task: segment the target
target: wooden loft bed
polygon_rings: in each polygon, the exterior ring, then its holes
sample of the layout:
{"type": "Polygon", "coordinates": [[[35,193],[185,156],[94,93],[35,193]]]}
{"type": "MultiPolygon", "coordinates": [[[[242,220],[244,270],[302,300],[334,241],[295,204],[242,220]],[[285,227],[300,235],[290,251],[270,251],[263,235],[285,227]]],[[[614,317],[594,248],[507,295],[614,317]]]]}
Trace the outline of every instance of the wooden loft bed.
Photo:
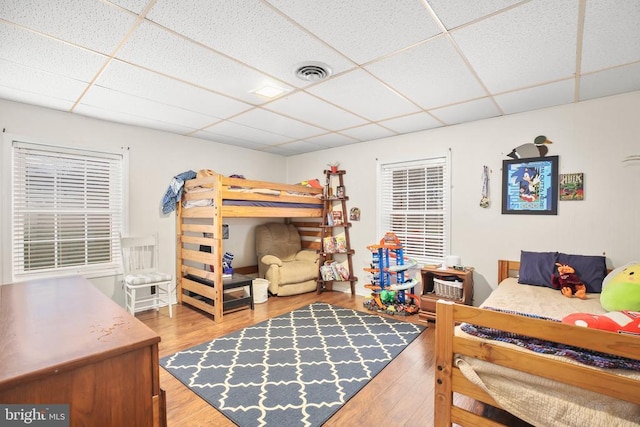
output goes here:
{"type": "Polygon", "coordinates": [[[318,197],[324,190],[300,185],[286,184],[227,177],[214,172],[209,176],[185,181],[183,190],[182,201],[178,203],[176,219],[177,294],[178,302],[188,304],[210,314],[216,322],[222,321],[223,312],[223,288],[214,284],[222,283],[223,223],[226,218],[319,218],[322,213],[322,200],[318,197]]]}
{"type": "MultiPolygon", "coordinates": [[[[620,334],[502,312],[439,301],[436,308],[435,426],[449,426],[453,423],[467,426],[489,426],[502,425],[481,415],[475,414],[455,405],[454,392],[516,415],[512,405],[510,411],[498,401],[504,402],[503,395],[497,394],[488,386],[481,385],[475,380],[468,379],[461,369],[460,357],[487,362],[497,369],[510,368],[513,372],[504,374],[513,385],[521,380],[511,376],[515,371],[543,378],[542,383],[550,388],[550,383],[560,383],[575,387],[571,389],[589,396],[587,390],[597,393],[596,399],[617,399],[616,404],[625,405],[623,410],[619,410],[633,421],[602,422],[591,419],[576,420],[576,425],[637,425],[640,421],[640,371],[626,371],[621,375],[621,369],[602,369],[585,365],[556,356],[541,355],[528,350],[465,334],[455,326],[464,323],[478,325],[527,336],[640,361],[640,336],[620,334]]],[[[520,262],[499,260],[499,284],[508,277],[516,277],[520,262]]],[[[553,408],[541,411],[542,420],[524,420],[535,425],[556,425],[551,414],[556,413],[553,408]]],[[[550,405],[561,404],[560,400],[568,401],[573,405],[576,394],[549,402],[550,405]]],[[[601,405],[601,412],[617,412],[614,408],[601,405]]],[[[528,400],[529,405],[537,405],[536,400],[528,400]]],[[[519,285],[534,290],[535,286],[519,285]]],[[[583,412],[579,406],[573,413],[583,412]]],[[[526,306],[517,312],[526,312],[526,306]]],[[[551,393],[548,388],[543,393],[551,393]]]]}

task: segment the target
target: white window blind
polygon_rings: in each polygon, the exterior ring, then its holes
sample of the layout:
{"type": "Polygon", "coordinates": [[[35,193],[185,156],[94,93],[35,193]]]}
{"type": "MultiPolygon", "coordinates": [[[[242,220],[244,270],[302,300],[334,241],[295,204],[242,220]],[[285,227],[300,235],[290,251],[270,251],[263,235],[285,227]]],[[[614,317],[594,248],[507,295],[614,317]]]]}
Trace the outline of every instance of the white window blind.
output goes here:
{"type": "Polygon", "coordinates": [[[390,231],[396,234],[404,246],[404,254],[420,263],[440,263],[449,252],[449,217],[450,195],[448,179],[448,157],[437,158],[406,162],[380,164],[380,179],[381,187],[379,204],[381,213],[380,224],[383,233],[390,231]]]}
{"type": "Polygon", "coordinates": [[[89,273],[93,271],[117,269],[120,261],[119,234],[122,230],[123,212],[123,155],[79,150],[14,141],[12,153],[12,184],[13,188],[12,209],[13,218],[12,259],[13,274],[15,278],[47,274],[89,273]]]}

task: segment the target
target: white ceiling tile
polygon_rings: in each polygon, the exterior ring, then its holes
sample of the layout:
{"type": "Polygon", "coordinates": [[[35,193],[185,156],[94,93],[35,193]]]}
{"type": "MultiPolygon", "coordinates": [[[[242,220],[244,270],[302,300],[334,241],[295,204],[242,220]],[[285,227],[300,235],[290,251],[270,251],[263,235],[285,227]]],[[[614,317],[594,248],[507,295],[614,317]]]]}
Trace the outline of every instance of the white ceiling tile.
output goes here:
{"type": "Polygon", "coordinates": [[[267,151],[272,152],[273,149],[277,149],[286,150],[289,152],[289,155],[297,154],[301,154],[311,152],[319,151],[326,148],[309,142],[303,141],[296,141],[285,144],[279,145],[274,147],[270,147],[267,151]]]}
{"type": "Polygon", "coordinates": [[[433,110],[430,111],[433,115],[444,122],[449,125],[479,120],[497,116],[501,114],[489,98],[485,98],[460,104],[433,110]]]}
{"type": "Polygon", "coordinates": [[[580,85],[580,100],[584,100],[640,90],[640,63],[636,63],[627,66],[611,69],[588,75],[582,77],[580,85]]]}
{"type": "Polygon", "coordinates": [[[233,136],[220,134],[206,130],[199,130],[189,135],[196,138],[197,138],[211,141],[234,146],[256,150],[261,150],[268,146],[264,144],[256,142],[249,141],[239,138],[233,136]]]}
{"type": "Polygon", "coordinates": [[[1,0],[0,5],[0,17],[60,39],[105,53],[112,53],[135,22],[136,16],[101,1],[58,0],[54,1],[32,0],[1,0]]]}
{"type": "Polygon", "coordinates": [[[468,0],[426,0],[447,29],[452,29],[464,24],[491,14],[520,2],[522,0],[484,0],[474,2],[471,8],[468,0]]]}
{"type": "Polygon", "coordinates": [[[264,105],[264,108],[281,113],[294,118],[322,127],[330,129],[341,129],[355,126],[365,124],[366,120],[330,104],[307,93],[302,92],[298,92],[283,97],[273,102],[264,105]]]}
{"type": "Polygon", "coordinates": [[[361,70],[356,70],[321,83],[308,89],[308,91],[332,103],[340,106],[356,114],[374,121],[386,119],[419,111],[419,108],[390,89],[366,72],[361,70]]]}
{"type": "Polygon", "coordinates": [[[4,86],[0,84],[0,99],[4,99],[43,107],[57,110],[68,111],[72,108],[74,102],[51,97],[38,93],[31,92],[4,86]]]}
{"type": "MultiPolygon", "coordinates": [[[[0,85],[10,88],[25,92],[29,92],[35,95],[40,94],[47,98],[55,98],[64,101],[74,102],[82,93],[87,85],[86,83],[73,79],[27,67],[11,62],[0,59],[0,85]]],[[[41,104],[36,102],[36,106],[41,104]]]]}
{"type": "Polygon", "coordinates": [[[136,115],[135,116],[117,111],[109,110],[90,105],[80,104],[74,110],[75,113],[85,116],[113,122],[126,124],[134,126],[142,127],[183,135],[187,134],[193,130],[185,126],[169,122],[156,120],[136,115]]]}
{"type": "Polygon", "coordinates": [[[333,133],[326,134],[310,138],[305,138],[306,141],[326,147],[336,147],[340,146],[347,145],[359,142],[357,139],[352,138],[345,135],[333,133]]]}
{"type": "Polygon", "coordinates": [[[507,93],[499,95],[494,98],[505,114],[511,114],[559,105],[566,104],[573,102],[575,90],[575,79],[568,79],[562,81],[517,91],[507,93]]]}
{"type": "Polygon", "coordinates": [[[425,109],[433,108],[485,96],[485,92],[479,83],[472,74],[462,59],[446,37],[440,37],[431,41],[367,66],[367,70],[425,109]]]}
{"type": "Polygon", "coordinates": [[[584,39],[582,49],[582,72],[585,73],[623,64],[640,61],[640,0],[588,0],[586,7],[584,29],[584,39]]]}
{"type": "Polygon", "coordinates": [[[349,1],[339,0],[324,0],[321,7],[310,7],[308,0],[267,0],[281,11],[356,62],[361,64],[419,42],[440,33],[440,30],[425,7],[419,1],[407,2],[368,0],[349,1]]]}
{"type": "Polygon", "coordinates": [[[530,2],[504,13],[452,32],[453,37],[481,79],[491,92],[500,92],[574,76],[576,60],[576,41],[578,18],[578,1],[571,1],[539,0],[530,2]]]}
{"type": "Polygon", "coordinates": [[[266,145],[279,144],[287,142],[291,142],[294,138],[276,134],[238,123],[228,121],[224,121],[211,126],[205,129],[206,131],[223,135],[229,136],[243,140],[266,145]]]}
{"type": "Polygon", "coordinates": [[[137,14],[141,13],[144,9],[149,1],[150,0],[109,0],[109,2],[117,5],[124,8],[137,14]]]}
{"type": "Polygon", "coordinates": [[[253,108],[251,105],[184,83],[154,73],[131,65],[113,60],[97,81],[95,85],[115,90],[168,105],[172,105],[196,112],[203,112],[212,117],[227,118],[243,111],[253,108]]]}
{"type": "MultiPolygon", "coordinates": [[[[267,76],[228,59],[198,45],[159,28],[153,24],[143,23],[119,53],[118,57],[122,59],[224,94],[232,95],[238,99],[254,104],[264,103],[266,99],[250,92],[269,82],[274,83],[267,76]]],[[[284,88],[289,90],[293,88],[289,86],[284,88]]]]}
{"type": "Polygon", "coordinates": [[[327,131],[272,112],[261,109],[253,109],[237,116],[231,119],[232,122],[258,128],[275,134],[287,136],[293,139],[300,139],[321,134],[327,131]]]}
{"type": "Polygon", "coordinates": [[[427,113],[423,112],[393,119],[380,122],[380,124],[400,134],[435,128],[443,126],[443,124],[427,113]]]}
{"type": "Polygon", "coordinates": [[[198,129],[209,125],[220,120],[218,118],[176,107],[159,103],[106,88],[93,86],[81,100],[81,104],[100,108],[100,109],[120,112],[131,116],[177,124],[181,125],[190,129],[198,129]]]}
{"type": "Polygon", "coordinates": [[[149,19],[254,67],[258,68],[273,76],[298,87],[309,84],[295,77],[294,68],[299,62],[312,60],[326,63],[337,73],[351,68],[355,65],[350,61],[289,21],[259,0],[213,1],[193,0],[176,2],[172,0],[159,0],[148,15],[149,19]]]}
{"type": "Polygon", "coordinates": [[[87,82],[92,80],[108,58],[81,48],[74,47],[68,44],[32,32],[24,29],[6,25],[0,21],[0,58],[5,60],[36,69],[87,82]]]}
{"type": "Polygon", "coordinates": [[[349,136],[356,139],[360,141],[368,141],[396,135],[395,133],[383,127],[376,124],[370,124],[366,125],[341,131],[342,134],[349,136]]]}

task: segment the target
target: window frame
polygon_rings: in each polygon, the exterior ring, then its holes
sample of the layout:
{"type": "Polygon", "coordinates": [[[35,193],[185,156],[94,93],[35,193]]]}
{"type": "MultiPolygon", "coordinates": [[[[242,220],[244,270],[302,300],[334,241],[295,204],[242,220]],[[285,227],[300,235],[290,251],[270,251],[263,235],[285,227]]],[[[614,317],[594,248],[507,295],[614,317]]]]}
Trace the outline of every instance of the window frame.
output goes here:
{"type": "Polygon", "coordinates": [[[119,234],[124,233],[127,227],[128,212],[125,203],[128,199],[128,149],[124,148],[99,150],[86,148],[81,145],[73,145],[73,143],[45,142],[33,138],[17,135],[5,134],[3,146],[1,163],[3,167],[2,182],[2,197],[10,202],[3,204],[2,215],[6,219],[2,221],[2,227],[4,231],[0,237],[1,242],[9,247],[10,251],[3,251],[2,268],[2,277],[4,282],[11,281],[21,281],[42,278],[81,275],[87,278],[114,276],[120,273],[120,263],[119,234]],[[21,272],[16,270],[16,252],[19,241],[14,232],[16,224],[15,201],[15,180],[14,180],[16,144],[24,145],[54,153],[64,153],[95,158],[116,159],[120,164],[120,180],[121,192],[118,203],[120,207],[118,217],[114,223],[110,224],[110,239],[113,246],[110,252],[111,257],[110,262],[57,267],[40,271],[27,271],[21,272]]]}
{"type": "MultiPolygon", "coordinates": [[[[387,231],[398,232],[389,226],[385,218],[390,211],[385,208],[385,198],[392,196],[385,193],[386,189],[384,179],[386,169],[402,169],[407,170],[411,168],[440,166],[444,168],[442,176],[442,211],[443,228],[442,237],[443,241],[441,257],[430,256],[426,254],[422,256],[411,251],[412,247],[404,242],[402,233],[397,234],[404,246],[404,255],[417,261],[419,265],[426,264],[441,264],[450,253],[451,235],[451,201],[452,197],[451,182],[451,160],[450,149],[444,154],[417,159],[391,160],[378,160],[377,175],[377,218],[377,234],[382,237],[387,231]]],[[[428,234],[425,230],[419,237],[426,240],[428,234]]],[[[430,212],[426,208],[420,212],[430,212]]],[[[411,195],[408,189],[406,194],[411,195]]],[[[405,225],[405,229],[410,226],[405,225]]]]}

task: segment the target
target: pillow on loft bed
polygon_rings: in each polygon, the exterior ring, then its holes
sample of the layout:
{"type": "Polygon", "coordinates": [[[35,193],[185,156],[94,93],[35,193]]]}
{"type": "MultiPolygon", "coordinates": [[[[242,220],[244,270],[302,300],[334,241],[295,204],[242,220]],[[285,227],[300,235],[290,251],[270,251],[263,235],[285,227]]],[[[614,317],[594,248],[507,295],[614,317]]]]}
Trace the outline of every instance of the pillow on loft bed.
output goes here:
{"type": "Polygon", "coordinates": [[[551,282],[558,256],[558,252],[537,252],[521,251],[519,272],[518,279],[518,283],[528,285],[553,287],[551,282]]]}
{"type": "Polygon", "coordinates": [[[558,262],[562,264],[567,264],[574,268],[575,272],[581,280],[586,286],[588,293],[600,293],[602,290],[602,283],[607,275],[606,260],[604,256],[597,256],[579,255],[559,253],[558,256],[558,262]]]}

